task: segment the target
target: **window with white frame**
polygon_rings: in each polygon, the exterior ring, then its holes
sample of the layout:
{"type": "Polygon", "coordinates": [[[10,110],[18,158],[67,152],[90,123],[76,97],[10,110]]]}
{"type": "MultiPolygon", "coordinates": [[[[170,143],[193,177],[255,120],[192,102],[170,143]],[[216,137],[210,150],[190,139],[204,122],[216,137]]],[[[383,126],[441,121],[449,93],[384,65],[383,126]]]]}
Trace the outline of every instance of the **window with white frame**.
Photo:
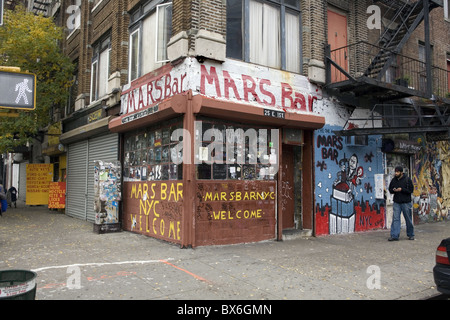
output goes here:
{"type": "Polygon", "coordinates": [[[109,35],[108,37],[104,38],[95,45],[93,47],[93,55],[91,67],[91,90],[90,92],[91,102],[95,101],[106,95],[108,90],[108,83],[109,71],[110,59],[111,43],[109,35]]]}
{"type": "Polygon", "coordinates": [[[167,45],[170,39],[172,32],[172,2],[167,2],[152,0],[141,5],[130,14],[129,62],[129,82],[130,82],[141,76],[162,66],[167,62],[167,45]]]}
{"type": "Polygon", "coordinates": [[[227,57],[232,58],[239,59],[244,61],[293,72],[301,73],[301,23],[300,0],[227,0],[227,57]]]}

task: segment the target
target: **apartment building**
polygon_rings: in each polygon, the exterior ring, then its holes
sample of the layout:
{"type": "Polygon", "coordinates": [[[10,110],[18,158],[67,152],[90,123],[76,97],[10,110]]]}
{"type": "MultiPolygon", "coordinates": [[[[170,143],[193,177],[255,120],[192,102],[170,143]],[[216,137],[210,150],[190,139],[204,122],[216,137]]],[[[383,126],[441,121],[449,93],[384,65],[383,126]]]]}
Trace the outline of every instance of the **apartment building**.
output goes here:
{"type": "MultiPolygon", "coordinates": [[[[337,45],[331,42],[326,58],[329,76],[327,84],[328,91],[355,108],[344,127],[336,131],[347,140],[353,140],[364,145],[364,139],[378,137],[382,144],[381,149],[385,166],[385,187],[389,183],[396,165],[402,165],[414,181],[413,209],[415,223],[448,219],[449,197],[449,190],[446,184],[449,177],[448,173],[449,113],[449,71],[448,57],[450,46],[448,35],[450,28],[448,17],[448,1],[375,1],[367,4],[368,14],[367,28],[363,28],[367,33],[367,41],[363,38],[359,38],[355,41],[337,45]],[[337,62],[337,69],[330,62],[337,62]]],[[[389,228],[391,213],[391,195],[387,192],[386,199],[387,218],[386,223],[389,228]]],[[[337,16],[345,20],[345,9],[341,6],[337,16]]]]}
{"type": "MultiPolygon", "coordinates": [[[[437,190],[429,200],[439,198],[443,217],[450,201],[442,179],[448,179],[449,165],[444,156],[449,152],[444,130],[448,115],[445,93],[432,96],[426,81],[413,88],[395,81],[401,76],[400,56],[415,52],[411,58],[422,62],[410,70],[426,70],[432,42],[433,62],[440,61],[440,70],[447,68],[445,58],[449,50],[444,30],[449,26],[444,3],[432,0],[428,6],[405,7],[410,2],[400,1],[224,0],[101,0],[84,2],[60,0],[49,3],[47,12],[68,29],[63,49],[77,65],[73,90],[62,124],[60,140],[67,155],[67,189],[66,214],[97,223],[121,228],[178,244],[182,247],[250,242],[271,239],[281,240],[298,235],[317,235],[354,232],[389,227],[389,195],[384,192],[392,167],[400,163],[406,166],[419,189],[421,181],[439,178],[437,190]],[[97,195],[93,181],[98,169],[93,162],[114,163],[118,160],[122,167],[114,171],[119,182],[120,198],[102,200],[101,210],[93,209],[97,195]],[[434,100],[432,121],[440,121],[439,129],[429,122],[421,124],[420,129],[406,130],[399,116],[408,114],[417,121],[430,120],[429,114],[422,113],[434,100]],[[429,176],[431,166],[419,169],[417,160],[432,148],[436,176],[429,176]],[[367,9],[374,4],[379,10],[380,28],[371,28],[368,18],[379,19],[367,9]],[[394,59],[381,53],[388,50],[386,38],[398,41],[394,59]],[[399,30],[402,15],[411,16],[413,27],[399,30]],[[426,7],[433,19],[425,19],[426,7]],[[416,106],[414,101],[421,101],[428,106],[416,106]],[[383,75],[367,72],[382,69],[383,75]],[[100,215],[107,216],[100,223],[97,219],[100,215]]],[[[419,194],[419,208],[427,200],[419,194]]]]}

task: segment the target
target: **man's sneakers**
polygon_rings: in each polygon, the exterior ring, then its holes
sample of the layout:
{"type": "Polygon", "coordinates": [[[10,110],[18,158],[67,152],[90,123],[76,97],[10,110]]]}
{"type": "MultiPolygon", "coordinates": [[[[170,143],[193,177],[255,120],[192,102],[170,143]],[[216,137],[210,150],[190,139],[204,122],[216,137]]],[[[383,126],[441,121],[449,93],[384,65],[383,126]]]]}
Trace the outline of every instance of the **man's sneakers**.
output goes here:
{"type": "MultiPolygon", "coordinates": [[[[399,239],[397,238],[392,237],[388,238],[388,241],[399,241],[399,239]]],[[[414,236],[410,236],[412,237],[408,237],[408,240],[415,240],[414,236]]]]}

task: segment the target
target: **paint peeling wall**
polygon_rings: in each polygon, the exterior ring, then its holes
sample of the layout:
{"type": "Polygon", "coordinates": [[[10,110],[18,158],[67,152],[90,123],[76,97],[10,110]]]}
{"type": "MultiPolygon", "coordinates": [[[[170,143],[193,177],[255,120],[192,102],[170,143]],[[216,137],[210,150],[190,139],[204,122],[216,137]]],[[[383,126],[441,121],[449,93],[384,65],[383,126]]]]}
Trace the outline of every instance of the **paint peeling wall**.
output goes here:
{"type": "Polygon", "coordinates": [[[381,136],[368,136],[367,145],[359,145],[354,136],[349,139],[338,136],[332,132],[343,128],[339,126],[327,125],[323,128],[315,131],[314,141],[315,145],[315,199],[316,235],[343,233],[349,233],[381,228],[385,227],[385,203],[383,189],[383,155],[380,150],[381,144],[381,136]]]}
{"type": "Polygon", "coordinates": [[[414,139],[420,144],[421,148],[414,156],[412,172],[412,178],[414,185],[413,210],[415,223],[449,220],[450,212],[450,143],[447,141],[428,141],[422,136],[418,136],[414,139]]]}

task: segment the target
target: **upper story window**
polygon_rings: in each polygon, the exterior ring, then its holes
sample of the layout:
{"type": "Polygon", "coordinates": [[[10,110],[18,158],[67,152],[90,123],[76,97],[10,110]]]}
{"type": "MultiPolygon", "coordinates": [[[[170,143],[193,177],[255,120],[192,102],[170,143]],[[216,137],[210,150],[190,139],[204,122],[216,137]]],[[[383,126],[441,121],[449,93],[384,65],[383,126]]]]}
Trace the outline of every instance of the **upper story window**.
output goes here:
{"type": "Polygon", "coordinates": [[[91,88],[90,92],[91,102],[95,101],[106,95],[108,90],[108,82],[110,61],[111,41],[109,35],[108,37],[104,37],[93,46],[93,55],[91,67],[91,88]]]}
{"type": "Polygon", "coordinates": [[[301,73],[301,23],[300,0],[227,0],[227,56],[231,58],[239,59],[244,61],[293,72],[301,73]]]}
{"type": "Polygon", "coordinates": [[[172,3],[170,2],[159,4],[163,1],[152,0],[145,3],[137,8],[130,16],[129,60],[129,82],[147,73],[160,67],[167,62],[167,43],[169,42],[172,32],[172,3]]]}

